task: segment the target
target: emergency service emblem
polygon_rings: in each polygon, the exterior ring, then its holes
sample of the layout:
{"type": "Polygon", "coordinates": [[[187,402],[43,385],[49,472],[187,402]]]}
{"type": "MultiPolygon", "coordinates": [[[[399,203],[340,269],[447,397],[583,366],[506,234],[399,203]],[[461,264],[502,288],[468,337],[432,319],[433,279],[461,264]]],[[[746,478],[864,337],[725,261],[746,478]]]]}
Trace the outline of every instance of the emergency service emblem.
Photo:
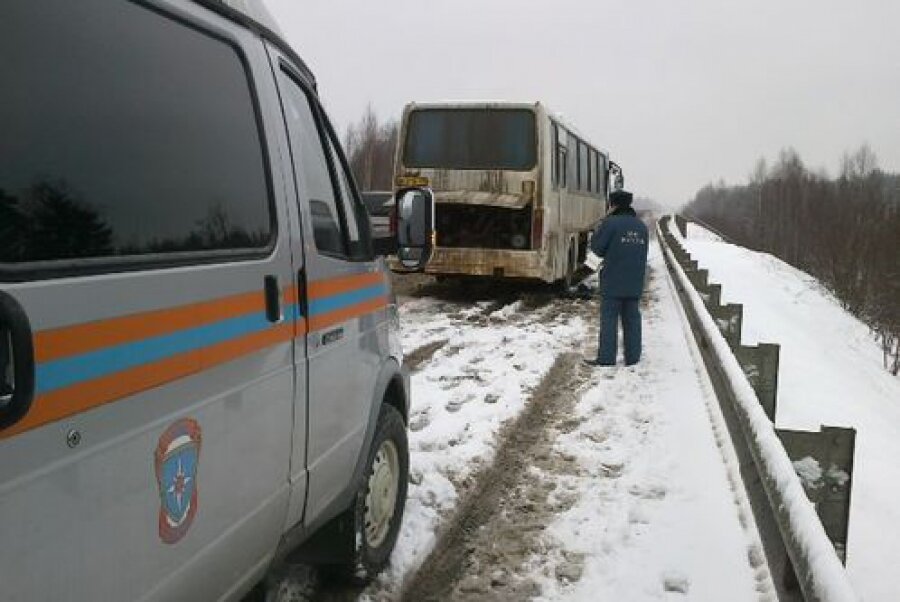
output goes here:
{"type": "Polygon", "coordinates": [[[182,419],[170,425],[160,437],[154,456],[156,474],[160,498],[159,525],[159,536],[165,544],[175,544],[186,534],[196,515],[198,508],[197,472],[201,445],[201,430],[198,423],[191,419],[182,419]]]}

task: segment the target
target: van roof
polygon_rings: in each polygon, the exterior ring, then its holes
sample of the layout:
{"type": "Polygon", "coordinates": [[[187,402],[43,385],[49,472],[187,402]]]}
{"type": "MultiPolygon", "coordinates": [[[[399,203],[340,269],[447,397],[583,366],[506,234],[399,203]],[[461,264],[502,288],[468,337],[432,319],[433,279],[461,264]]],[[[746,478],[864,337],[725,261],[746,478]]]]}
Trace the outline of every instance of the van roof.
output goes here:
{"type": "Polygon", "coordinates": [[[290,57],[315,89],[316,85],[315,77],[306,64],[284,39],[283,34],[277,22],[261,0],[193,0],[196,2],[248,28],[273,44],[290,57]]]}

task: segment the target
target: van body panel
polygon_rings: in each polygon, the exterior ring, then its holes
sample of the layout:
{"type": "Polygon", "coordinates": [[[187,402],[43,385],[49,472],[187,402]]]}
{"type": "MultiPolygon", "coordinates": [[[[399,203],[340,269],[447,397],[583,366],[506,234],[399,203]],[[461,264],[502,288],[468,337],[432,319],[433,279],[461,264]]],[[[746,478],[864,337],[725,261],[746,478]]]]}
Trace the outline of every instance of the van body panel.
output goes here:
{"type": "MultiPolygon", "coordinates": [[[[53,39],[65,53],[48,73],[63,82],[89,67],[74,63],[98,57],[138,57],[140,68],[117,71],[115,65],[88,70],[109,78],[117,92],[101,94],[100,99],[140,98],[124,104],[141,112],[118,131],[90,130],[87,125],[121,117],[107,109],[93,109],[76,87],[64,98],[82,113],[58,116],[82,134],[75,142],[37,148],[38,160],[64,149],[61,162],[78,191],[79,177],[99,172],[105,187],[131,183],[127,169],[148,172],[156,156],[139,143],[159,137],[166,148],[202,162],[198,141],[226,142],[233,125],[217,102],[210,102],[178,131],[171,131],[191,93],[208,94],[212,64],[186,56],[172,64],[159,62],[154,50],[175,48],[183,36],[217,48],[246,79],[248,112],[257,134],[271,227],[265,245],[247,235],[244,247],[228,237],[242,226],[211,212],[201,225],[179,207],[173,222],[194,230],[191,245],[222,230],[221,247],[173,249],[171,240],[138,241],[158,216],[132,218],[135,241],[99,256],[61,255],[50,266],[0,255],[0,289],[24,308],[34,334],[37,399],[22,420],[0,432],[0,562],[4,600],[231,600],[244,594],[283,550],[279,546],[300,544],[317,527],[349,506],[364,477],[369,446],[388,386],[394,386],[393,400],[408,413],[408,377],[402,372],[398,317],[384,261],[356,251],[344,258],[319,251],[313,225],[323,218],[304,197],[307,184],[291,144],[292,128],[283,103],[285,64],[308,95],[320,124],[328,126],[307,68],[261,30],[212,3],[169,0],[56,0],[57,11],[14,0],[9,28],[0,23],[0,35],[16,46],[16,30],[41,40],[44,26],[61,33],[53,39]],[[154,103],[152,82],[179,64],[189,66],[189,77],[154,103]],[[120,174],[115,161],[131,161],[120,174]],[[144,256],[140,244],[156,247],[144,256]],[[119,139],[136,148],[117,148],[119,139]],[[218,118],[213,130],[201,128],[218,118]]],[[[213,183],[242,181],[238,165],[217,164],[213,183]]],[[[334,139],[328,168],[347,169],[334,132],[318,132],[334,139]]],[[[341,193],[362,208],[349,172],[341,193]]],[[[176,164],[154,181],[178,187],[176,164]]],[[[0,166],[0,194],[17,176],[0,166]]],[[[190,190],[186,205],[217,190],[190,190]]],[[[170,198],[162,193],[149,207],[162,212],[170,198]]],[[[135,191],[111,200],[140,204],[135,191]]],[[[240,149],[256,144],[256,136],[240,136],[240,149]]],[[[367,241],[369,222],[359,215],[359,231],[367,241]]],[[[239,209],[259,200],[238,195],[239,209]]]]}
{"type": "MultiPolygon", "coordinates": [[[[359,241],[368,241],[369,229],[365,209],[358,197],[326,115],[310,89],[291,68],[289,59],[270,48],[281,98],[293,163],[295,202],[303,246],[304,265],[297,275],[299,288],[305,292],[305,355],[307,362],[306,448],[307,494],[304,515],[304,524],[318,524],[323,516],[333,514],[336,506],[344,504],[343,494],[359,457],[364,453],[363,438],[369,417],[369,395],[360,395],[374,389],[379,368],[388,353],[386,331],[389,326],[388,313],[390,284],[382,263],[371,255],[353,256],[345,239],[346,255],[319,247],[338,242],[315,229],[335,218],[331,211],[336,210],[348,221],[351,209],[339,202],[333,207],[316,195],[341,193],[353,197],[347,201],[356,205],[355,234],[359,241]],[[324,174],[308,171],[324,154],[333,162],[328,184],[317,179],[324,174]],[[337,182],[344,177],[344,189],[337,182]]],[[[295,516],[297,504],[292,504],[291,515],[295,516]]]]}
{"type": "Polygon", "coordinates": [[[359,395],[361,391],[374,391],[382,359],[387,351],[384,336],[388,324],[387,315],[389,285],[386,274],[368,263],[356,264],[318,256],[308,262],[308,274],[316,275],[343,273],[340,277],[315,281],[309,288],[310,333],[307,342],[309,365],[309,423],[316,426],[308,435],[309,491],[307,517],[312,521],[337,498],[347,485],[347,475],[352,473],[358,459],[363,453],[364,433],[370,417],[370,398],[359,395]]]}
{"type": "MultiPolygon", "coordinates": [[[[0,433],[0,457],[14,460],[0,463],[0,564],[3,568],[3,598],[14,600],[55,599],[216,599],[273,553],[282,529],[288,502],[288,476],[295,395],[291,320],[270,323],[265,317],[264,278],[275,277],[286,301],[293,278],[284,195],[273,186],[270,208],[275,228],[272,248],[258,259],[41,280],[2,286],[25,310],[35,334],[37,398],[23,421],[0,433]],[[177,512],[188,510],[180,522],[172,525],[163,508],[177,512]],[[189,442],[195,453],[181,453],[179,439],[189,442]],[[187,434],[177,431],[182,424],[195,428],[187,434]]],[[[195,4],[156,2],[159,12],[134,3],[121,2],[104,10],[107,17],[139,20],[149,28],[189,23],[195,32],[231,46],[244,64],[269,157],[278,152],[271,144],[272,101],[257,83],[272,77],[261,39],[234,23],[195,4]]],[[[151,44],[148,37],[134,43],[151,44]]]]}
{"type": "MultiPolygon", "coordinates": [[[[283,529],[287,531],[302,521],[305,508],[308,484],[307,451],[308,413],[307,409],[308,379],[306,300],[308,285],[305,275],[305,242],[297,196],[291,152],[283,112],[276,111],[272,118],[278,123],[272,138],[279,151],[273,162],[277,163],[279,178],[276,184],[283,193],[289,222],[289,239],[292,267],[290,282],[293,303],[291,310],[296,318],[293,324],[293,338],[295,402],[294,407],[289,479],[290,501],[283,529]]],[[[280,60],[294,65],[282,52],[267,42],[265,47],[272,76],[266,80],[266,86],[271,92],[271,106],[280,108],[281,102],[276,80],[280,60]]],[[[297,77],[305,80],[302,69],[297,69],[297,77]]]]}

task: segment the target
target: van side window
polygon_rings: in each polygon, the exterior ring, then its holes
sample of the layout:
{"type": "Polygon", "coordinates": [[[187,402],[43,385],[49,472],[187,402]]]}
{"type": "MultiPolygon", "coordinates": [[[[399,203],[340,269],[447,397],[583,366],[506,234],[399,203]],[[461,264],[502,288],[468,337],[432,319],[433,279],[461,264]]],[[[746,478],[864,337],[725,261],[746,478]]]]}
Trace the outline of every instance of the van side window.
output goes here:
{"type": "Polygon", "coordinates": [[[359,223],[360,212],[365,210],[356,198],[352,184],[338,153],[333,137],[328,135],[328,145],[334,167],[340,193],[341,202],[346,228],[351,259],[372,259],[369,250],[368,237],[364,236],[365,230],[360,228],[359,223]]]}
{"type": "Polygon", "coordinates": [[[308,204],[316,249],[322,253],[341,256],[347,256],[340,224],[341,219],[338,207],[338,202],[319,131],[308,96],[303,89],[288,76],[282,73],[279,78],[296,177],[299,202],[308,204]]]}
{"type": "Polygon", "coordinates": [[[232,45],[133,2],[47,0],[39,3],[17,2],[0,21],[0,78],[4,89],[0,112],[0,263],[119,258],[150,255],[156,263],[177,253],[240,249],[258,253],[272,244],[275,230],[263,143],[245,64],[232,45]],[[103,14],[103,19],[84,19],[83,14],[103,14]]]}

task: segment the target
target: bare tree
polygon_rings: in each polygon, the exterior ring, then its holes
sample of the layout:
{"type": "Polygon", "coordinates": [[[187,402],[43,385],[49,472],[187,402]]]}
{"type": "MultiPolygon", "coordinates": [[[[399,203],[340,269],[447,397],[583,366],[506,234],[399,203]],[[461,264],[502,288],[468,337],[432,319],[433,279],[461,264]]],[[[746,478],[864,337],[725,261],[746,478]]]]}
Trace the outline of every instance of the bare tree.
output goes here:
{"type": "Polygon", "coordinates": [[[867,144],[852,153],[844,153],[839,177],[832,180],[825,174],[812,172],[804,166],[797,152],[789,148],[782,151],[776,163],[769,169],[763,160],[758,161],[746,185],[728,186],[722,182],[701,188],[686,210],[747,247],[766,251],[815,276],[833,291],[844,307],[869,324],[882,346],[885,366],[895,375],[900,371],[900,254],[897,250],[900,243],[900,174],[886,174],[878,169],[877,156],[867,144]]]}
{"type": "Polygon", "coordinates": [[[394,155],[398,136],[398,125],[394,119],[381,123],[371,104],[368,104],[360,120],[348,127],[345,138],[345,147],[350,165],[359,186],[363,190],[390,190],[392,185],[394,155]]]}

